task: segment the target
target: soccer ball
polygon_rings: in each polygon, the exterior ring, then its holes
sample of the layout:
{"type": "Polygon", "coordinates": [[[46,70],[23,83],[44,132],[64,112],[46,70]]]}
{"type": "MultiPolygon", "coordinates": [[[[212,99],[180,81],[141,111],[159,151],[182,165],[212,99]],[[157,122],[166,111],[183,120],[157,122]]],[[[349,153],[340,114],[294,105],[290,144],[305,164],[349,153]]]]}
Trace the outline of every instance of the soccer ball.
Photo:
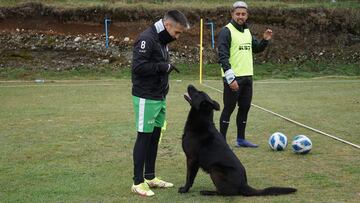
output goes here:
{"type": "Polygon", "coordinates": [[[300,154],[306,154],[310,152],[312,148],[312,143],[310,139],[307,136],[303,135],[298,135],[294,137],[292,143],[292,147],[294,152],[300,154]]]}
{"type": "Polygon", "coordinates": [[[268,142],[271,149],[277,151],[281,151],[285,149],[287,145],[287,137],[283,134],[279,132],[274,132],[270,137],[268,142]]]}

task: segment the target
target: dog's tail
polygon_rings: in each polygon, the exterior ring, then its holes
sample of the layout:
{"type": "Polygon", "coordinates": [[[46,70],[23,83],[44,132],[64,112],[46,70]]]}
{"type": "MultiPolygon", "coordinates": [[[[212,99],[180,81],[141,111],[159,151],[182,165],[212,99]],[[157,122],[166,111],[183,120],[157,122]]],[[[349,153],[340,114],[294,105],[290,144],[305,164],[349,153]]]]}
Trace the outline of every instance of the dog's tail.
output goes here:
{"type": "Polygon", "coordinates": [[[243,187],[241,191],[241,194],[245,196],[257,196],[276,195],[281,195],[293,193],[297,191],[297,189],[288,187],[270,187],[258,190],[259,189],[255,189],[248,185],[244,187],[243,187]]]}

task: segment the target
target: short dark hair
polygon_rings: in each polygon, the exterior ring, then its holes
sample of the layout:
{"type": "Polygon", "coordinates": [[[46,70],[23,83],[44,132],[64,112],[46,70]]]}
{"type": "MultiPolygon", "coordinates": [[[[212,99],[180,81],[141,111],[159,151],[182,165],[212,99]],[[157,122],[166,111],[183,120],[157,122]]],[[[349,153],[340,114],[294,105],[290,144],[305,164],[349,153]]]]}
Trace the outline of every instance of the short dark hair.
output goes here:
{"type": "Polygon", "coordinates": [[[238,1],[234,3],[231,9],[231,14],[233,12],[238,8],[243,8],[247,10],[248,10],[248,5],[243,1],[238,1]]]}
{"type": "Polygon", "coordinates": [[[181,25],[186,28],[190,28],[189,23],[186,17],[181,11],[177,10],[170,10],[166,12],[163,18],[163,20],[168,20],[168,19],[180,24],[181,25]]]}

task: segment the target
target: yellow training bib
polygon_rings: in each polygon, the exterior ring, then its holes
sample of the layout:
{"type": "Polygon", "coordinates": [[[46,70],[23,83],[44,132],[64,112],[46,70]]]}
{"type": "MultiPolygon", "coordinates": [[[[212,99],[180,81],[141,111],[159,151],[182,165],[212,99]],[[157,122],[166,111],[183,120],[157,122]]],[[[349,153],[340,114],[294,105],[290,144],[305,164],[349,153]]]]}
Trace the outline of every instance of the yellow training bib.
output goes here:
{"type": "MultiPolygon", "coordinates": [[[[237,76],[252,76],[253,74],[253,66],[252,43],[252,36],[249,29],[248,28],[244,29],[244,32],[241,32],[236,29],[230,22],[229,24],[225,26],[230,30],[231,36],[230,56],[229,61],[231,68],[234,72],[236,77],[237,76]]],[[[222,76],[224,76],[224,73],[222,69],[222,76]]]]}

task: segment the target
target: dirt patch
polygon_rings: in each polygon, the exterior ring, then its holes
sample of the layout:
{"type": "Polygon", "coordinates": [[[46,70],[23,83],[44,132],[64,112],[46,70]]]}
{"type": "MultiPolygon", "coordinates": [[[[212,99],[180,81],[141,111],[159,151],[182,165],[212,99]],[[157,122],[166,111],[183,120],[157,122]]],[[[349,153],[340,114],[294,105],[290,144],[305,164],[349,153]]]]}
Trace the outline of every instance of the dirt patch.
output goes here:
{"type": "MultiPolygon", "coordinates": [[[[100,7],[81,9],[62,9],[45,6],[37,3],[31,3],[9,8],[0,8],[0,38],[2,46],[0,50],[0,67],[54,68],[67,69],[77,67],[95,67],[100,64],[111,63],[114,68],[128,67],[131,63],[132,45],[138,34],[163,15],[166,9],[147,9],[143,8],[131,9],[116,8],[108,9],[100,7]],[[105,48],[104,22],[105,17],[111,19],[110,30],[110,48],[105,48]]],[[[352,9],[293,9],[257,8],[250,10],[250,20],[252,33],[259,38],[264,30],[269,27],[274,30],[274,38],[266,51],[255,56],[255,63],[261,63],[266,62],[283,63],[291,62],[302,63],[309,60],[323,62],[360,63],[360,11],[352,9]]],[[[206,22],[212,21],[216,24],[215,39],[220,30],[230,19],[227,8],[221,7],[207,10],[199,9],[190,9],[183,10],[191,22],[191,29],[184,33],[179,40],[170,45],[172,58],[175,63],[198,63],[199,39],[199,20],[202,16],[206,22]]],[[[204,45],[205,63],[217,63],[216,50],[211,48],[211,37],[209,27],[205,26],[204,34],[204,45]]]]}

